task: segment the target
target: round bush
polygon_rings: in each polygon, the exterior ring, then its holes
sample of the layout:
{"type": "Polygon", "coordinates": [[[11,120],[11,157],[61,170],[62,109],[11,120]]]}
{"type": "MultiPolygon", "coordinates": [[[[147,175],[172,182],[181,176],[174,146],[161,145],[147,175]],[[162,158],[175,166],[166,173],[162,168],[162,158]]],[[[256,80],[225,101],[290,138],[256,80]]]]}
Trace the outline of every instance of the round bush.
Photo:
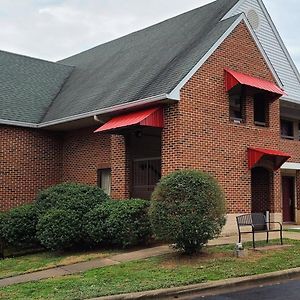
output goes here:
{"type": "Polygon", "coordinates": [[[111,206],[106,204],[110,202],[106,203],[96,207],[89,212],[85,215],[84,220],[83,230],[88,240],[96,244],[108,244],[110,243],[110,239],[108,234],[107,225],[107,219],[110,213],[110,209],[108,208],[111,206]]]}
{"type": "Polygon", "coordinates": [[[189,170],[184,171],[179,171],[162,178],[152,195],[150,214],[151,221],[154,232],[158,238],[167,242],[174,243],[176,248],[186,253],[191,254],[200,251],[203,246],[211,239],[215,238],[220,234],[225,222],[225,203],[224,196],[216,180],[209,175],[199,171],[189,170]]]}
{"type": "Polygon", "coordinates": [[[99,187],[85,185],[73,183],[64,183],[49,188],[39,193],[36,203],[37,210],[40,214],[44,214],[47,210],[51,209],[55,209],[72,210],[76,211],[78,215],[82,216],[93,208],[101,203],[110,199],[108,195],[99,187]]]}
{"type": "Polygon", "coordinates": [[[9,244],[16,247],[29,246],[37,242],[36,235],[37,216],[35,207],[32,205],[24,205],[19,207],[12,209],[2,215],[0,223],[1,230],[0,228],[2,238],[9,244]]]}
{"type": "Polygon", "coordinates": [[[71,210],[51,209],[42,216],[40,218],[37,225],[37,236],[41,244],[48,249],[53,250],[60,250],[67,249],[79,243],[80,241],[80,228],[78,214],[71,210]]]}

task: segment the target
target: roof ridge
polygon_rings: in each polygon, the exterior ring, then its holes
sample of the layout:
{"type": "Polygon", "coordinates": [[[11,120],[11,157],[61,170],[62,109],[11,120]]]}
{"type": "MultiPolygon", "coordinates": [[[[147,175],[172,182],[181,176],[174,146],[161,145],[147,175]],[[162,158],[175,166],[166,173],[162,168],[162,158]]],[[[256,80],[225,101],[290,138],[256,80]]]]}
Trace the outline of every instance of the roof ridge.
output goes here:
{"type": "Polygon", "coordinates": [[[40,58],[38,58],[31,56],[17,53],[5,50],[0,49],[0,53],[5,53],[10,55],[22,57],[28,59],[35,60],[51,64],[60,65],[60,66],[69,67],[73,68],[73,66],[72,66],[58,62],[56,62],[40,58]]]}
{"type": "Polygon", "coordinates": [[[45,110],[45,111],[42,116],[41,116],[39,121],[38,124],[42,123],[48,112],[52,106],[55,101],[55,100],[58,96],[62,90],[65,84],[67,83],[73,72],[76,67],[72,66],[69,67],[73,69],[69,72],[69,74],[61,84],[61,85],[57,92],[53,98],[50,103],[45,110]]]}

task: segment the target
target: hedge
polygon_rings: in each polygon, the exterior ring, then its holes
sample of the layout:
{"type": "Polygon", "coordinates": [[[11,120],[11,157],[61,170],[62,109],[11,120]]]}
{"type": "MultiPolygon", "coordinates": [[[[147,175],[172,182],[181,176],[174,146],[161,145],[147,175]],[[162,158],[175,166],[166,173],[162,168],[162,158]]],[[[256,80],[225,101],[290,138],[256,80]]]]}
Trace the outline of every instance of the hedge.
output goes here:
{"type": "Polygon", "coordinates": [[[78,215],[82,216],[95,207],[105,201],[107,201],[111,198],[99,187],[73,183],[64,183],[49,188],[40,192],[37,198],[36,203],[37,210],[39,214],[44,214],[50,209],[56,209],[71,210],[76,211],[78,215]]]}
{"type": "Polygon", "coordinates": [[[79,217],[77,213],[71,210],[59,209],[50,209],[42,216],[40,218],[37,224],[37,236],[42,245],[48,249],[55,250],[61,250],[70,248],[80,243],[81,241],[80,226],[79,217]]]}
{"type": "Polygon", "coordinates": [[[85,223],[86,234],[96,243],[105,243],[124,248],[141,244],[146,243],[149,239],[151,235],[151,226],[148,211],[150,205],[149,201],[137,199],[128,200],[110,201],[105,203],[91,211],[86,217],[86,225],[85,223]]]}
{"type": "Polygon", "coordinates": [[[36,225],[38,220],[35,207],[34,205],[24,205],[13,209],[5,213],[1,216],[2,221],[0,221],[0,233],[3,239],[10,245],[17,247],[29,246],[37,243],[36,234],[36,225]]]}

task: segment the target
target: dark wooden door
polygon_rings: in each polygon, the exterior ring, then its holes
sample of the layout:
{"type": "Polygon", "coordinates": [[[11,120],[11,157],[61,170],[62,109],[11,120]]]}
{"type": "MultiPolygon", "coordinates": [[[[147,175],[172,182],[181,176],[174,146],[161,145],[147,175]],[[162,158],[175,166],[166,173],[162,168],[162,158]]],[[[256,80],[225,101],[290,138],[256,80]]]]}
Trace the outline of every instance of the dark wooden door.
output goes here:
{"type": "Polygon", "coordinates": [[[294,222],[295,220],[295,188],[294,177],[284,176],[282,179],[282,183],[283,203],[283,222],[294,222]]]}

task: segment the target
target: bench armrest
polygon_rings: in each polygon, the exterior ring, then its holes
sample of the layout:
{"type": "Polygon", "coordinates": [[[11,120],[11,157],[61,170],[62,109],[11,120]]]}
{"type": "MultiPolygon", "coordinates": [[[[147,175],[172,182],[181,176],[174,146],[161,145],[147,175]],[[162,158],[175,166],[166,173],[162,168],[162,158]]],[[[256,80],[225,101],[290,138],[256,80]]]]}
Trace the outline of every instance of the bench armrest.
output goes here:
{"type": "Polygon", "coordinates": [[[282,224],[279,222],[267,222],[267,224],[278,224],[279,225],[281,230],[282,230],[282,224]]]}

